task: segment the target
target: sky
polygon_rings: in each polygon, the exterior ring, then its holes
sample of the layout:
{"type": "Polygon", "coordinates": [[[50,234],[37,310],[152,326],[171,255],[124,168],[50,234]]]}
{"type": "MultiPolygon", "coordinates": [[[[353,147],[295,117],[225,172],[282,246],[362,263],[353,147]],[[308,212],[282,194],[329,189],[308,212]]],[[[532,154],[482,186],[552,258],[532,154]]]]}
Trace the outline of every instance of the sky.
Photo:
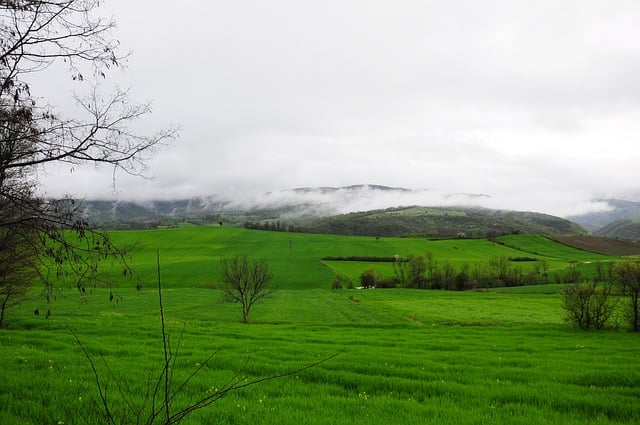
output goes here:
{"type": "MultiPolygon", "coordinates": [[[[640,2],[619,0],[454,1],[408,0],[291,0],[185,1],[109,0],[100,8],[102,16],[113,16],[118,24],[114,34],[132,54],[123,70],[111,71],[106,81],[130,89],[133,97],[152,104],[153,113],[133,126],[142,135],[174,124],[180,127],[180,136],[156,153],[147,170],[148,180],[117,174],[114,188],[111,169],[49,167],[39,179],[48,196],[68,194],[89,199],[165,199],[212,195],[250,199],[267,192],[300,187],[376,184],[444,194],[482,194],[487,206],[568,215],[603,207],[592,199],[611,197],[640,201],[640,2]]],[[[53,69],[41,74],[31,89],[63,104],[79,84],[53,69]]],[[[425,198],[424,202],[447,203],[445,196],[425,198]]]]}

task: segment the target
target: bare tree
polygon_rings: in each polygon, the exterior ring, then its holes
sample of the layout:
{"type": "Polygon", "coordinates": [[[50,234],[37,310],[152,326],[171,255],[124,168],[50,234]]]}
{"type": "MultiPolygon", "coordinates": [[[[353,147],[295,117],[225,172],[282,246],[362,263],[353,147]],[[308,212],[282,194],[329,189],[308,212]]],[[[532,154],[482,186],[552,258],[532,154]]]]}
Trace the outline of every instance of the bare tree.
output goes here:
{"type": "Polygon", "coordinates": [[[245,255],[221,259],[221,277],[223,284],[222,288],[227,301],[239,303],[242,305],[242,321],[248,324],[250,311],[253,305],[273,294],[276,290],[269,287],[272,277],[267,262],[263,260],[250,260],[245,255]]]}
{"type": "MultiPolygon", "coordinates": [[[[141,136],[130,130],[131,123],[149,112],[149,106],[130,101],[127,91],[116,90],[112,95],[102,96],[96,83],[85,97],[74,96],[80,111],[71,117],[60,116],[45,100],[35,96],[29,76],[46,71],[56,63],[66,64],[69,73],[76,84],[87,84],[90,79],[104,79],[109,68],[119,67],[129,53],[119,54],[119,42],[110,34],[115,25],[114,20],[105,20],[97,15],[100,4],[99,0],[2,0],[0,5],[0,236],[4,242],[0,248],[0,261],[33,267],[43,280],[50,295],[50,277],[72,272],[79,276],[78,287],[83,290],[82,281],[97,274],[96,259],[108,256],[123,258],[125,253],[112,245],[107,235],[91,229],[82,217],[80,205],[72,199],[48,200],[38,198],[38,173],[46,163],[62,163],[74,166],[86,163],[113,167],[114,179],[117,170],[136,175],[143,174],[146,162],[157,146],[177,133],[171,128],[149,136],[141,136]],[[27,246],[31,251],[28,262],[22,261],[27,246]]],[[[0,274],[0,287],[8,287],[14,279],[5,276],[20,276],[16,273],[0,274]]]]}

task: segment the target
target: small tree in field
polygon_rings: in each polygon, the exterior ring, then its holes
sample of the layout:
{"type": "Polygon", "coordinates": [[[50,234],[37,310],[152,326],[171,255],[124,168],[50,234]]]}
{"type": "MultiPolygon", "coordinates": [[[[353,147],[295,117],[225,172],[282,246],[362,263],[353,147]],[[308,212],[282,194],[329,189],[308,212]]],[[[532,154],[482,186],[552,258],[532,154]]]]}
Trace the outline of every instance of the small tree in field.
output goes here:
{"type": "Polygon", "coordinates": [[[268,286],[272,279],[272,275],[265,260],[250,260],[245,256],[235,256],[237,257],[225,258],[221,261],[221,277],[223,284],[222,288],[227,301],[239,303],[242,305],[242,319],[243,323],[248,323],[250,310],[255,303],[269,296],[276,291],[268,286]]]}
{"type": "Polygon", "coordinates": [[[634,332],[640,331],[640,263],[635,261],[627,260],[614,265],[612,270],[613,278],[619,287],[622,293],[627,297],[629,301],[626,312],[626,317],[634,332]]]}
{"type": "Polygon", "coordinates": [[[369,267],[361,273],[360,278],[361,287],[366,289],[371,288],[375,288],[376,284],[380,277],[372,267],[369,267]]]}

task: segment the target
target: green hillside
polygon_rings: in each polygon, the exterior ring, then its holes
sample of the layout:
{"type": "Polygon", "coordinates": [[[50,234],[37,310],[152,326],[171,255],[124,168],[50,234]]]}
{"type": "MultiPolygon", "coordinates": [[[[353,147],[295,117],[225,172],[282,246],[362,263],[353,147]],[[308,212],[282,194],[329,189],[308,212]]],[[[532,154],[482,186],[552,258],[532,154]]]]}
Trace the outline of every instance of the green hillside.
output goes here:
{"type": "Polygon", "coordinates": [[[304,226],[305,230],[318,233],[377,236],[410,236],[453,237],[461,234],[467,237],[483,237],[490,235],[517,233],[550,235],[559,234],[583,234],[587,232],[577,224],[561,218],[540,213],[507,211],[472,208],[435,208],[415,207],[408,207],[353,213],[323,218],[304,226]]]}
{"type": "Polygon", "coordinates": [[[636,218],[630,219],[628,218],[615,221],[601,228],[594,232],[594,235],[612,238],[640,241],[640,218],[636,218]]]}

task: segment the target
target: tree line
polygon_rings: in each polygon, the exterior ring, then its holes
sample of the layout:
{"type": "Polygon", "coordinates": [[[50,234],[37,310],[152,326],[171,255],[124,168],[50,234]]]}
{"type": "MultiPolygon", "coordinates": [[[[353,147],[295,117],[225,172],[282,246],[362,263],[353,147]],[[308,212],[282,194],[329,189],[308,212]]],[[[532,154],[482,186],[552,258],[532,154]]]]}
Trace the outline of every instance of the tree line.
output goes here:
{"type": "Polygon", "coordinates": [[[393,276],[383,276],[371,267],[367,268],[360,276],[360,282],[362,287],[370,287],[387,288],[398,287],[420,289],[429,289],[462,290],[544,284],[553,283],[574,283],[580,281],[583,273],[577,267],[571,267],[566,271],[550,273],[548,261],[525,257],[510,258],[502,256],[496,256],[485,262],[472,263],[464,263],[457,268],[449,262],[439,262],[429,250],[423,255],[410,255],[406,258],[396,257],[393,263],[393,276]],[[527,270],[520,264],[524,262],[532,262],[533,266],[527,270]]]}
{"type": "Polygon", "coordinates": [[[248,229],[269,231],[286,232],[304,233],[306,231],[303,227],[290,224],[285,224],[278,220],[273,221],[256,222],[248,221],[244,222],[244,228],[248,229]]]}
{"type": "MultiPolygon", "coordinates": [[[[566,320],[582,330],[604,329],[611,318],[619,311],[620,315],[616,318],[628,324],[629,328],[635,332],[640,332],[640,261],[626,260],[618,262],[595,262],[595,276],[587,280],[573,263],[567,271],[550,273],[549,266],[545,260],[538,261],[527,257],[519,258],[495,257],[486,262],[472,264],[464,263],[458,268],[447,262],[441,264],[436,260],[431,252],[427,251],[424,256],[410,255],[405,260],[396,256],[393,262],[394,275],[387,278],[370,266],[360,274],[360,287],[365,288],[392,288],[397,287],[423,289],[463,290],[510,286],[532,285],[564,282],[566,286],[562,292],[562,306],[566,313],[566,320]],[[534,261],[533,267],[526,272],[518,263],[524,261],[534,261]]],[[[332,289],[340,289],[351,284],[342,277],[337,275],[332,284],[332,289]]]]}

